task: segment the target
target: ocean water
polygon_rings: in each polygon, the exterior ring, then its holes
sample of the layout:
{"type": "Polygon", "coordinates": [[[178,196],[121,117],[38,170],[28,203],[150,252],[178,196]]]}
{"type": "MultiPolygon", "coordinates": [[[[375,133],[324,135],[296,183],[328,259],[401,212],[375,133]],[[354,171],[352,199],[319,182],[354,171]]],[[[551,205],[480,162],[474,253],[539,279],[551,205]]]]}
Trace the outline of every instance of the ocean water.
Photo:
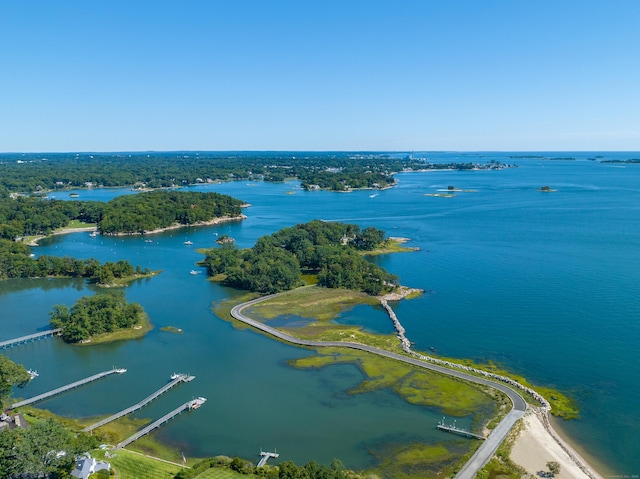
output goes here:
{"type": "MultiPolygon", "coordinates": [[[[640,296],[638,292],[640,261],[640,165],[605,164],[587,158],[639,158],[639,153],[542,153],[536,158],[514,158],[508,153],[424,153],[433,162],[501,160],[519,167],[495,171],[437,171],[397,174],[398,186],[372,195],[372,191],[341,193],[301,191],[297,182],[278,184],[238,182],[192,187],[198,191],[218,191],[250,202],[245,222],[177,230],[153,236],[150,244],[139,238],[90,238],[86,232],[44,239],[35,254],[69,255],[110,260],[126,259],[164,273],[127,288],[128,299],[141,303],[157,327],[144,339],[89,348],[70,347],[52,339],[6,350],[8,357],[40,372],[40,377],[16,395],[31,396],[114,365],[128,368],[127,374],[103,380],[40,404],[56,413],[79,417],[110,413],[132,404],[162,385],[173,371],[191,372],[197,379],[170,392],[136,414],[140,417],[157,417],[193,396],[206,396],[210,401],[195,413],[171,422],[156,434],[195,455],[256,455],[260,448],[278,448],[285,460],[330,462],[336,456],[353,468],[366,467],[373,463],[369,451],[389,442],[438,441],[444,438],[433,429],[439,412],[413,407],[386,391],[355,397],[343,393],[362,378],[353,366],[339,366],[311,372],[291,369],[286,361],[309,354],[304,350],[284,345],[248,330],[236,330],[213,314],[211,304],[238,293],[206,281],[205,275],[188,275],[200,258],[195,248],[213,246],[217,233],[232,236],[240,247],[251,247],[258,237],[312,219],[352,222],[384,229],[389,236],[408,237],[419,251],[372,258],[400,278],[402,284],[427,290],[420,298],[392,305],[418,351],[433,348],[444,356],[496,362],[536,384],[553,386],[574,397],[581,409],[580,420],[558,421],[558,426],[603,472],[630,475],[640,472],[640,414],[637,407],[640,390],[640,296]],[[429,196],[451,186],[461,190],[452,197],[429,196]],[[184,328],[184,335],[161,332],[159,328],[168,325],[184,328]],[[556,191],[547,194],[537,190],[546,184],[556,191]],[[570,157],[575,160],[548,160],[540,157],[570,157]]],[[[95,290],[80,280],[15,280],[0,283],[1,339],[45,329],[52,304],[69,304],[95,290]]],[[[337,321],[363,324],[374,331],[389,332],[374,310],[355,308],[337,321]]],[[[80,199],[106,200],[126,190],[80,190],[80,199]]]]}

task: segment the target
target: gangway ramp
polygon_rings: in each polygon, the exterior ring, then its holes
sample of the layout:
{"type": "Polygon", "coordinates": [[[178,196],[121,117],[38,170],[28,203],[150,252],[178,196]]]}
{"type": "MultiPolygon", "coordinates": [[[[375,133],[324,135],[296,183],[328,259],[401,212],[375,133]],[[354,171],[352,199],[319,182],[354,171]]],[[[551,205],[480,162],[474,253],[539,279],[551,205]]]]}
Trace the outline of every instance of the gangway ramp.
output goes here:
{"type": "Polygon", "coordinates": [[[84,432],[89,432],[93,430],[118,419],[133,412],[137,411],[156,398],[173,387],[182,382],[188,382],[194,379],[196,377],[185,374],[174,374],[172,377],[172,381],[167,384],[136,404],[102,420],[83,429],[84,432]]]}

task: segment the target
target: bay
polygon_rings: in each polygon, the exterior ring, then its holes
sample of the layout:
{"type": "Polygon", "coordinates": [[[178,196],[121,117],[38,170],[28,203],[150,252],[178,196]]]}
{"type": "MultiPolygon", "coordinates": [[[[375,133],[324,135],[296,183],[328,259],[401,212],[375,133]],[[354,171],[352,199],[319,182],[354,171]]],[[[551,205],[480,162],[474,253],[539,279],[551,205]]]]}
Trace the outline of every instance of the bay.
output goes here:
{"type": "MultiPolygon", "coordinates": [[[[113,366],[128,368],[127,374],[106,379],[40,404],[59,414],[80,417],[110,413],[134,403],[162,385],[172,372],[191,372],[198,379],[167,394],[136,414],[140,417],[157,417],[195,395],[209,398],[205,406],[166,425],[156,434],[193,455],[228,454],[251,458],[261,449],[277,448],[287,460],[329,462],[337,456],[354,469],[374,464],[369,451],[387,442],[436,441],[443,439],[434,429],[437,412],[411,406],[387,391],[351,397],[344,392],[359,383],[361,375],[353,366],[338,366],[310,372],[291,369],[286,361],[309,353],[246,330],[237,330],[214,315],[211,304],[238,293],[189,274],[201,256],[195,248],[213,246],[217,235],[228,234],[242,247],[251,247],[258,237],[312,219],[352,222],[384,229],[389,236],[409,237],[417,252],[371,258],[399,277],[403,284],[428,290],[422,297],[392,305],[418,351],[435,348],[442,356],[494,361],[537,384],[554,386],[575,398],[582,409],[580,420],[558,422],[559,427],[605,472],[631,475],[640,469],[640,423],[636,406],[640,389],[635,378],[640,377],[638,272],[640,268],[640,165],[607,164],[588,160],[596,155],[623,159],[637,157],[637,153],[541,153],[547,157],[572,157],[576,160],[547,160],[506,153],[424,153],[434,162],[501,160],[519,167],[496,171],[440,171],[396,174],[399,184],[388,191],[340,193],[302,191],[297,183],[234,182],[192,187],[194,191],[216,191],[250,202],[245,221],[209,227],[181,229],[150,236],[151,244],[139,237],[91,238],[85,232],[44,239],[34,253],[98,258],[103,261],[124,259],[162,272],[159,276],[136,283],[126,290],[129,299],[143,304],[156,328],[142,340],[83,348],[72,347],[51,339],[6,350],[8,357],[40,372],[40,377],[15,394],[28,397],[113,366]],[[460,189],[451,197],[433,196],[450,186],[460,189]],[[169,325],[184,329],[184,334],[170,334],[158,328],[169,325]],[[558,191],[547,194],[537,190],[545,184],[558,191]]],[[[69,304],[96,289],[81,282],[68,280],[14,280],[0,283],[2,340],[44,329],[53,304],[69,304]]],[[[376,330],[387,331],[364,307],[343,314],[339,321],[364,324],[376,330]]],[[[107,200],[130,189],[78,190],[81,199],[107,200]]]]}

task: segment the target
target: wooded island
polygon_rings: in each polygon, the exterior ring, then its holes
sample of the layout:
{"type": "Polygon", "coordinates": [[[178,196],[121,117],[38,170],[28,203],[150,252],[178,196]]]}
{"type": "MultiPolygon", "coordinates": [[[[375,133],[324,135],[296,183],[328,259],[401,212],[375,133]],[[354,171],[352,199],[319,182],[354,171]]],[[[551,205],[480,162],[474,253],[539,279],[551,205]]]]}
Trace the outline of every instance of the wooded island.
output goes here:
{"type": "Polygon", "coordinates": [[[230,244],[208,250],[203,264],[207,266],[209,274],[226,285],[240,289],[269,294],[291,289],[301,285],[303,273],[317,274],[319,284],[326,287],[351,289],[375,295],[392,290],[397,284],[397,277],[365,259],[363,253],[376,249],[385,242],[385,232],[371,226],[361,230],[359,225],[315,220],[310,222],[283,229],[273,234],[259,238],[253,248],[242,250],[230,244]]]}

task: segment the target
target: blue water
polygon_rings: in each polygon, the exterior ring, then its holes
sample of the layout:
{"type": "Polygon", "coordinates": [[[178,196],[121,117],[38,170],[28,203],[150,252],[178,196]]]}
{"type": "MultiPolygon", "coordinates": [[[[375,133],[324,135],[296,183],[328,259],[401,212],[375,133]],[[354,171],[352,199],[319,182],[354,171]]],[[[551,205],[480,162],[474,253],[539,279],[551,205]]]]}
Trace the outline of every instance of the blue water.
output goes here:
{"type": "MultiPolygon", "coordinates": [[[[157,327],[142,340],[90,348],[72,348],[52,339],[8,351],[10,358],[42,372],[24,393],[26,397],[113,365],[128,367],[128,373],[73,392],[42,404],[58,413],[79,416],[108,413],[137,401],[162,384],[173,370],[195,373],[197,380],[167,395],[139,413],[139,417],[156,417],[180,403],[176,397],[206,395],[210,401],[194,414],[169,423],[158,434],[194,454],[254,455],[259,448],[275,447],[299,463],[312,458],[326,462],[338,456],[354,468],[372,464],[367,449],[387,439],[435,441],[443,438],[431,432],[436,413],[410,406],[387,392],[348,398],[343,392],[358,383],[361,373],[349,365],[310,372],[290,369],[285,361],[308,353],[245,330],[235,330],[212,313],[211,303],[237,293],[206,281],[205,275],[187,274],[201,257],[194,249],[213,245],[216,233],[232,236],[240,247],[252,246],[258,237],[314,218],[350,222],[382,228],[391,236],[409,237],[418,252],[372,258],[400,278],[402,284],[429,290],[420,298],[393,305],[417,350],[433,347],[444,356],[496,362],[536,384],[554,386],[575,398],[581,409],[580,420],[560,421],[560,426],[599,467],[622,475],[640,472],[640,419],[637,407],[640,390],[640,297],[638,291],[640,264],[640,165],[612,165],[586,160],[597,153],[562,153],[545,156],[576,157],[576,161],[509,158],[509,154],[425,154],[433,161],[486,161],[493,158],[520,166],[500,171],[444,171],[397,174],[398,185],[371,198],[368,190],[349,193],[303,192],[295,181],[283,184],[240,182],[197,186],[193,190],[226,193],[250,203],[245,222],[177,230],[153,236],[153,244],[138,238],[90,238],[86,232],[45,239],[35,253],[98,258],[102,260],[126,259],[164,273],[127,288],[128,299],[141,302],[157,327]],[[451,198],[427,196],[451,185],[464,190],[451,198]],[[159,327],[169,325],[184,328],[183,335],[161,332],[159,327]],[[550,193],[536,191],[545,184],[558,191],[550,193]]],[[[25,280],[0,283],[1,338],[26,334],[46,326],[52,304],[69,303],[93,290],[83,283],[65,280],[25,280]]],[[[381,312],[360,306],[336,321],[362,324],[374,331],[389,333],[381,312]]],[[[81,190],[79,199],[107,199],[125,190],[81,190]]],[[[608,158],[638,158],[638,153],[599,153],[608,158]]]]}

